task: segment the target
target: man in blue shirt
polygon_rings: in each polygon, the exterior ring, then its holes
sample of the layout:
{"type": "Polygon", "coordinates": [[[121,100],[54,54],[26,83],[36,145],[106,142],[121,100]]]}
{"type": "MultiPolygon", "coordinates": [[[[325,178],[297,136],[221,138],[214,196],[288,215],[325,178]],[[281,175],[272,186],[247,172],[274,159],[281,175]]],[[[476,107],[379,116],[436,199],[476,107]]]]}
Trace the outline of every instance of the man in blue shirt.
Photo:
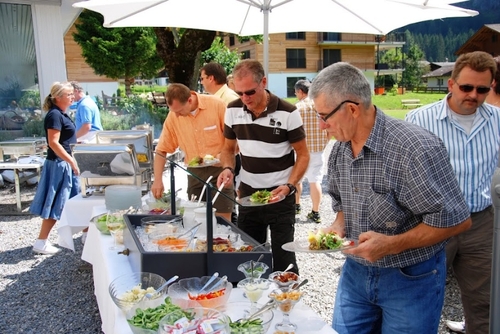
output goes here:
{"type": "Polygon", "coordinates": [[[446,146],[451,164],[471,214],[472,228],[466,232],[451,239],[446,248],[448,267],[452,267],[460,288],[466,323],[465,332],[469,334],[489,332],[489,319],[491,272],[494,214],[490,192],[492,177],[496,169],[500,144],[500,114],[496,108],[484,103],[494,79],[497,68],[494,59],[487,53],[478,51],[461,55],[456,61],[452,75],[448,82],[449,93],[443,100],[414,110],[406,115],[406,120],[419,125],[440,137],[446,146]]]}
{"type": "Polygon", "coordinates": [[[359,245],[343,250],[346,257],[337,289],[332,326],[340,334],[382,333],[386,334],[415,333],[437,333],[444,297],[446,271],[444,247],[447,239],[468,229],[471,224],[467,207],[448,159],[446,148],[438,137],[416,125],[389,117],[371,103],[371,86],[362,71],[346,63],[338,62],[322,70],[314,80],[308,94],[314,101],[321,127],[337,140],[332,149],[328,162],[328,182],[333,210],[338,213],[332,225],[324,230],[357,241],[359,245]]]}
{"type": "Polygon", "coordinates": [[[86,95],[82,86],[76,81],[72,81],[71,83],[74,88],[75,100],[77,103],[77,107],[75,119],[75,124],[77,132],[75,137],[79,138],[85,135],[91,131],[96,131],[103,130],[100,117],[100,113],[97,105],[92,98],[86,95]]]}

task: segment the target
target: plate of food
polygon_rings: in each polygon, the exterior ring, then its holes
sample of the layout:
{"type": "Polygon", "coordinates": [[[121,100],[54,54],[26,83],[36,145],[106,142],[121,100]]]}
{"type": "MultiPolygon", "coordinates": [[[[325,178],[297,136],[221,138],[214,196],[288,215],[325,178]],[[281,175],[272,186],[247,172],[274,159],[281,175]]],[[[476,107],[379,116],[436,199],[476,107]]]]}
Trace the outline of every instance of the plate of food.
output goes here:
{"type": "Polygon", "coordinates": [[[274,195],[269,191],[265,190],[261,190],[253,193],[252,195],[238,199],[238,203],[243,206],[259,206],[268,205],[272,204],[277,203],[286,198],[282,195],[274,195]]]}
{"type": "Polygon", "coordinates": [[[342,238],[335,233],[326,233],[319,231],[317,233],[309,232],[309,235],[307,239],[299,239],[292,242],[286,243],[282,245],[282,248],[287,251],[294,252],[323,253],[329,253],[333,252],[342,251],[346,249],[351,248],[356,246],[356,241],[345,238],[342,238]]]}
{"type": "Polygon", "coordinates": [[[205,155],[204,157],[198,156],[193,158],[189,161],[187,166],[191,168],[200,168],[214,165],[220,162],[220,160],[211,155],[205,155]]]}

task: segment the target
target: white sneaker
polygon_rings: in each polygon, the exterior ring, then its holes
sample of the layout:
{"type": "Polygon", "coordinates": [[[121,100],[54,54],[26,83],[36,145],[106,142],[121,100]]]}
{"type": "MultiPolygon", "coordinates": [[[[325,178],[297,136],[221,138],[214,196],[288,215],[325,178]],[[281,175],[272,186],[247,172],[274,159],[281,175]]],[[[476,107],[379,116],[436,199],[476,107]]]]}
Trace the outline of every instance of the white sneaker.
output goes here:
{"type": "Polygon", "coordinates": [[[34,244],[32,249],[34,253],[44,254],[48,255],[55,254],[61,250],[57,248],[52,245],[47,239],[43,240],[41,239],[37,239],[34,244]]]}
{"type": "Polygon", "coordinates": [[[87,232],[82,232],[81,241],[82,244],[85,244],[87,236],[87,232]]]}
{"type": "Polygon", "coordinates": [[[446,322],[446,326],[451,330],[455,332],[461,333],[465,333],[465,322],[463,321],[460,322],[456,321],[451,321],[447,320],[446,322]]]}

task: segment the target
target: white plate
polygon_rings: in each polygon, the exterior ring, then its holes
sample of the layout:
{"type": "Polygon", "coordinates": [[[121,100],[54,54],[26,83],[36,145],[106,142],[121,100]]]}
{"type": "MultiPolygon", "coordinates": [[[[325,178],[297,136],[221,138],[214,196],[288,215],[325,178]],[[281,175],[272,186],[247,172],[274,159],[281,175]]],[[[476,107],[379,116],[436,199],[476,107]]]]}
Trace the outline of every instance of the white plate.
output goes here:
{"type": "Polygon", "coordinates": [[[220,160],[218,159],[212,159],[207,162],[204,161],[202,164],[194,166],[189,166],[189,164],[186,164],[186,167],[191,168],[201,168],[211,166],[220,163],[220,160]]]}
{"type": "Polygon", "coordinates": [[[278,195],[273,197],[274,200],[271,202],[265,203],[253,202],[249,199],[251,199],[251,196],[244,197],[240,199],[237,199],[237,201],[240,205],[245,206],[260,206],[271,205],[280,202],[285,199],[285,196],[281,195],[278,195]]]}
{"type": "Polygon", "coordinates": [[[329,253],[342,251],[346,249],[351,248],[356,246],[356,245],[354,241],[354,245],[342,246],[338,248],[334,249],[320,250],[313,250],[309,249],[309,241],[306,239],[299,239],[292,242],[286,243],[282,245],[282,249],[283,249],[290,252],[294,252],[317,253],[329,253]]]}

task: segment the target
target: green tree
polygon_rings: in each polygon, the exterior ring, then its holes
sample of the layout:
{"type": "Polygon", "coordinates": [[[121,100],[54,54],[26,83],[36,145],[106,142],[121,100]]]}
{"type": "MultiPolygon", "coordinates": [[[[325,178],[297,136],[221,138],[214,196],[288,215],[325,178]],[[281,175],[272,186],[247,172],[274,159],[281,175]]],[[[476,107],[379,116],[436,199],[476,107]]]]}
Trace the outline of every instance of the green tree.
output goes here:
{"type": "Polygon", "coordinates": [[[136,76],[141,76],[147,78],[155,77],[157,73],[162,67],[162,62],[156,52],[156,36],[151,28],[103,28],[103,16],[96,12],[85,10],[80,14],[78,23],[76,25],[77,32],[73,34],[73,38],[82,47],[82,54],[85,60],[93,69],[97,75],[103,75],[113,79],[124,78],[126,94],[130,96],[131,92],[130,86],[136,76]]]}
{"type": "Polygon", "coordinates": [[[196,89],[202,51],[209,49],[216,35],[215,31],[187,29],[155,27],[154,31],[157,37],[156,51],[162,60],[169,76],[169,81],[186,85],[192,89],[196,89]]]}
{"type": "Polygon", "coordinates": [[[402,82],[405,87],[414,87],[420,85],[422,81],[422,77],[424,69],[421,65],[420,61],[424,59],[424,52],[420,48],[414,41],[409,32],[407,30],[406,35],[406,39],[408,47],[404,57],[405,68],[403,74],[402,78],[402,82]]]}
{"type": "Polygon", "coordinates": [[[224,43],[221,37],[216,37],[212,43],[211,48],[202,52],[202,65],[211,62],[215,62],[221,64],[224,68],[227,74],[231,73],[233,69],[236,64],[240,59],[240,54],[236,51],[231,51],[224,43]]]}

